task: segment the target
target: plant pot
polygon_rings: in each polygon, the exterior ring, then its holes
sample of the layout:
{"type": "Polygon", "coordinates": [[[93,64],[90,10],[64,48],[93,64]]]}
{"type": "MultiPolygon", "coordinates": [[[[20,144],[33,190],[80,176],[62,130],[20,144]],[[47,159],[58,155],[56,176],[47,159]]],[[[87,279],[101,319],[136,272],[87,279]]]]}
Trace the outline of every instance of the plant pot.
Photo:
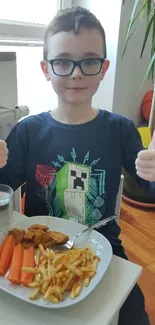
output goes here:
{"type": "Polygon", "coordinates": [[[122,173],[124,176],[123,196],[123,199],[127,201],[132,204],[139,206],[146,207],[151,207],[149,208],[155,207],[155,199],[154,199],[150,196],[148,194],[144,188],[140,187],[134,179],[123,169],[122,168],[122,173]]]}

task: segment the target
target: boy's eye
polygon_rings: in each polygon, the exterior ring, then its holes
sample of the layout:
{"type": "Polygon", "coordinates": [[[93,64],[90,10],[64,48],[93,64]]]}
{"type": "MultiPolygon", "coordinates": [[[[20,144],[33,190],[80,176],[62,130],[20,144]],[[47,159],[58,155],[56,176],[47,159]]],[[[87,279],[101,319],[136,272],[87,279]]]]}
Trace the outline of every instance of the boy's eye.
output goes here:
{"type": "Polygon", "coordinates": [[[69,67],[71,65],[71,61],[67,60],[62,60],[64,59],[60,60],[56,60],[54,63],[54,65],[57,65],[63,67],[69,67]]]}
{"type": "Polygon", "coordinates": [[[83,61],[85,65],[95,65],[100,63],[100,61],[99,60],[94,58],[94,60],[92,57],[91,59],[87,59],[83,61]]]}

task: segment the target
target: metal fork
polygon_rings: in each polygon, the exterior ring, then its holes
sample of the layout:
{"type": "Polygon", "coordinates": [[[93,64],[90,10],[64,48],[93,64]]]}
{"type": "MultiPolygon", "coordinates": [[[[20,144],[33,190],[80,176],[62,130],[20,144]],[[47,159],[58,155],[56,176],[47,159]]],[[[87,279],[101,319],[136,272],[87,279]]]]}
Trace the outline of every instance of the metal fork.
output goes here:
{"type": "Polygon", "coordinates": [[[97,223],[93,225],[89,226],[79,233],[74,237],[70,240],[68,240],[65,244],[61,245],[56,245],[52,247],[52,249],[65,250],[67,250],[73,248],[75,242],[80,236],[89,231],[90,233],[93,229],[97,229],[103,226],[107,225],[107,223],[108,223],[116,218],[116,215],[114,215],[112,216],[102,220],[97,223]]]}

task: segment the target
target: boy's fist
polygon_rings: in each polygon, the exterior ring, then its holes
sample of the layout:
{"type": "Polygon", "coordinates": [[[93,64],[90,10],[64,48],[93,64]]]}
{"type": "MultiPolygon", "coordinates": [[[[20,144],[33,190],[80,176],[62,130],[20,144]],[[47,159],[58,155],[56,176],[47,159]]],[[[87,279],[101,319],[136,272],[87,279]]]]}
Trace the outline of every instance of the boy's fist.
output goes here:
{"type": "Polygon", "coordinates": [[[2,140],[0,140],[0,168],[3,168],[7,163],[8,155],[8,151],[6,143],[2,140]]]}
{"type": "Polygon", "coordinates": [[[136,168],[138,176],[145,180],[152,182],[155,182],[155,132],[154,132],[151,143],[150,144],[148,150],[144,150],[140,151],[136,160],[136,168]]]}

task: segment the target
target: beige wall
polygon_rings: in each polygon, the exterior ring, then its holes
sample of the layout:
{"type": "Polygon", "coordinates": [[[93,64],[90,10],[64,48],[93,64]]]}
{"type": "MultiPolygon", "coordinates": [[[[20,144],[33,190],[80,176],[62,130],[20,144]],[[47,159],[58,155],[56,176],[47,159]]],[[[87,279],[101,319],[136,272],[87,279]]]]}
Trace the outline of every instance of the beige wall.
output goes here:
{"type": "Polygon", "coordinates": [[[93,106],[110,111],[112,111],[113,99],[114,90],[115,74],[116,67],[117,49],[118,44],[119,26],[120,18],[121,4],[122,0],[115,0],[109,1],[103,0],[101,3],[100,0],[73,0],[72,3],[74,5],[79,5],[84,7],[88,9],[94,13],[101,22],[104,28],[106,33],[107,51],[107,56],[110,61],[110,66],[108,71],[103,82],[101,82],[98,92],[95,95],[93,99],[93,106]],[[113,11],[112,7],[111,3],[113,3],[113,11]]]}
{"type": "Polygon", "coordinates": [[[109,70],[105,78],[93,100],[94,105],[123,115],[133,120],[138,125],[141,119],[140,111],[140,107],[143,96],[147,91],[153,88],[152,82],[146,80],[139,93],[139,89],[149,63],[150,57],[150,39],[146,48],[143,59],[140,60],[140,53],[145,30],[146,22],[142,23],[128,45],[127,51],[123,60],[121,59],[123,50],[124,49],[125,39],[124,35],[135,0],[126,0],[125,6],[121,8],[122,4],[122,0],[113,0],[109,2],[103,0],[102,4],[99,0],[73,0],[73,5],[80,5],[85,7],[92,11],[100,20],[105,28],[107,36],[108,57],[111,63],[109,70]]]}
{"type": "Polygon", "coordinates": [[[126,116],[134,121],[136,125],[139,125],[140,119],[141,121],[140,107],[143,96],[145,92],[153,88],[152,82],[150,82],[147,79],[139,93],[140,86],[143,79],[149,63],[150,59],[150,51],[151,45],[150,38],[147,47],[144,53],[144,57],[140,60],[140,53],[144,35],[146,23],[147,22],[141,23],[134,36],[131,38],[127,48],[127,51],[123,60],[121,59],[125,41],[124,34],[131,12],[133,5],[135,0],[126,1],[125,5],[122,9],[121,14],[119,36],[118,48],[116,70],[114,91],[113,106],[113,112],[116,112],[126,116]]]}

